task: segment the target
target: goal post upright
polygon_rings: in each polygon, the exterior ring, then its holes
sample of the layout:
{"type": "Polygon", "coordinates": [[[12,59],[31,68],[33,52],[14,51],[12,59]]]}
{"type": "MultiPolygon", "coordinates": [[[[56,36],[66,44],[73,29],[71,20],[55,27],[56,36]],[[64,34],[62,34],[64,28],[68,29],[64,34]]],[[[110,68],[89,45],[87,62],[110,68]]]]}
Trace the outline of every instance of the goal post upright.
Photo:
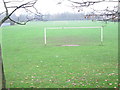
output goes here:
{"type": "Polygon", "coordinates": [[[46,33],[47,28],[44,28],[44,44],[46,45],[47,44],[47,40],[46,33]]]}
{"type": "Polygon", "coordinates": [[[103,27],[101,27],[101,44],[103,44],[103,27]]]}

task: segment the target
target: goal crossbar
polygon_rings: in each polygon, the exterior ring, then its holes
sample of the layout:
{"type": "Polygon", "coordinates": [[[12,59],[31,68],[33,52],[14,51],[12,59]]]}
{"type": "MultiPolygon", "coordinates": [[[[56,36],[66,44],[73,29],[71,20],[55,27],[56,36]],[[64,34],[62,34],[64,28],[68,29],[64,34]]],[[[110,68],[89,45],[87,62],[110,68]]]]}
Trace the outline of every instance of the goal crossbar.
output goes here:
{"type": "Polygon", "coordinates": [[[47,42],[47,30],[50,29],[74,29],[87,28],[99,28],[101,32],[100,31],[100,35],[101,43],[103,43],[103,27],[102,26],[100,27],[48,27],[44,28],[44,43],[46,46],[47,42]]]}

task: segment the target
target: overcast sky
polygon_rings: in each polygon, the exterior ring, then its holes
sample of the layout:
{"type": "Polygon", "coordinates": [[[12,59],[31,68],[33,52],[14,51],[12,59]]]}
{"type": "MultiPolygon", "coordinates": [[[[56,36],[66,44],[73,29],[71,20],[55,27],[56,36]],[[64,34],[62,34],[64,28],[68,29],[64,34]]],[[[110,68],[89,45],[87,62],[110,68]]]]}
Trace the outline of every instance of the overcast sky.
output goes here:
{"type": "MultiPolygon", "coordinates": [[[[35,6],[37,7],[38,11],[44,14],[55,14],[59,13],[68,12],[77,13],[77,9],[74,9],[70,7],[71,3],[66,0],[38,0],[38,1],[35,6]],[[61,4],[57,4],[59,1],[63,1],[63,3],[61,4]]],[[[101,10],[106,8],[108,6],[111,8],[116,5],[118,5],[118,3],[116,2],[107,3],[109,2],[105,3],[99,3],[92,6],[88,8],[83,8],[83,11],[80,12],[86,13],[91,11],[92,9],[89,8],[94,8],[99,10],[100,8],[101,10]]],[[[3,6],[2,0],[0,0],[0,12],[4,11],[4,7],[3,6]]],[[[23,10],[19,10],[15,13],[18,15],[22,13],[24,13],[24,11],[23,10]]],[[[18,4],[19,6],[20,3],[13,3],[8,5],[17,5],[18,4]]],[[[25,2],[30,1],[32,0],[24,0],[25,2]]],[[[81,0],[73,0],[76,1],[83,1],[81,0]]],[[[94,1],[96,0],[92,0],[90,1],[94,1]]]]}

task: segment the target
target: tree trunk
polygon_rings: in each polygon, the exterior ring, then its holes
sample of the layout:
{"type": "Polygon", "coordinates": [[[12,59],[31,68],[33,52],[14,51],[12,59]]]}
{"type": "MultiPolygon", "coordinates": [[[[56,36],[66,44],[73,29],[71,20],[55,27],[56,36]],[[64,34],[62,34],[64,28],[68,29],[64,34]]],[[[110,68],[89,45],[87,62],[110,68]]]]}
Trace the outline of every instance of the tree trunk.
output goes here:
{"type": "MultiPolygon", "coordinates": [[[[1,47],[2,38],[1,38],[1,42],[0,42],[0,90],[1,90],[1,88],[5,88],[6,87],[5,75],[4,74],[3,60],[2,60],[2,47],[1,47]]],[[[0,22],[0,27],[3,24],[0,22]]],[[[0,37],[2,37],[2,36],[0,36],[0,37]]],[[[1,34],[1,35],[3,35],[1,34]]]]}
{"type": "Polygon", "coordinates": [[[5,16],[7,17],[3,17],[5,18],[1,20],[0,23],[0,27],[9,17],[10,16],[5,16]]]}
{"type": "Polygon", "coordinates": [[[1,44],[0,46],[0,90],[2,89],[2,63],[1,50],[1,44]]]}
{"type": "MultiPolygon", "coordinates": [[[[1,41],[0,43],[0,90],[1,90],[1,88],[6,88],[6,82],[5,78],[4,69],[2,57],[2,52],[1,41]]],[[[9,18],[9,16],[5,16],[7,17],[3,17],[5,18],[1,20],[0,23],[0,27],[1,29],[1,25],[9,18]]]]}
{"type": "Polygon", "coordinates": [[[2,52],[1,43],[0,46],[0,82],[1,80],[0,85],[3,85],[0,87],[5,88],[6,87],[6,83],[5,78],[4,70],[2,57],[2,52]]]}

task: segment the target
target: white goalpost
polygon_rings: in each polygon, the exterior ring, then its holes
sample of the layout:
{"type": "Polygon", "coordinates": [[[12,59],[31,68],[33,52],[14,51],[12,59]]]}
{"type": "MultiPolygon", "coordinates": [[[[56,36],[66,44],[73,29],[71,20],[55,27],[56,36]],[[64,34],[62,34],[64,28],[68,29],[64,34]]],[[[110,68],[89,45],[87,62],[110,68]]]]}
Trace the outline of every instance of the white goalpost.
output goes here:
{"type": "Polygon", "coordinates": [[[44,44],[47,45],[47,30],[52,29],[52,30],[55,29],[79,29],[84,28],[82,29],[87,28],[89,28],[87,29],[92,28],[100,29],[100,40],[102,45],[103,41],[103,27],[101,26],[99,27],[48,27],[44,28],[44,44]]]}

